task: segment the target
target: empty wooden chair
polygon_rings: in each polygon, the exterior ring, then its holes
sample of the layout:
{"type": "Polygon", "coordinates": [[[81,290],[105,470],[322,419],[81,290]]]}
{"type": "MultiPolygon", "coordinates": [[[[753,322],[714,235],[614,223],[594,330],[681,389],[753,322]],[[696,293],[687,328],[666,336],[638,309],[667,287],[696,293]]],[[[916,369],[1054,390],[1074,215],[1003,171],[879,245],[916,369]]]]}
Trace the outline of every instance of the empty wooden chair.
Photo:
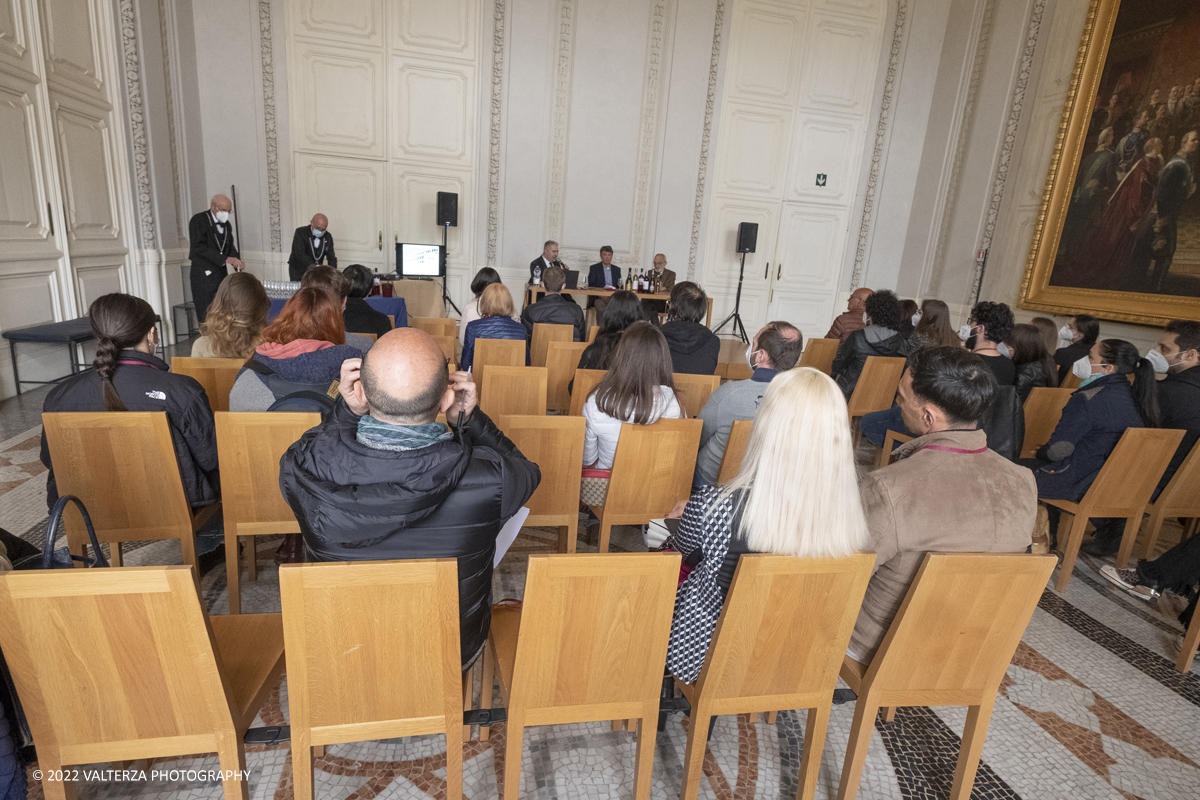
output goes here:
{"type": "Polygon", "coordinates": [[[571,403],[571,395],[568,388],[574,376],[584,349],[588,346],[586,342],[549,342],[546,365],[548,371],[547,382],[547,408],[563,413],[569,411],[571,403]]]}
{"type": "Polygon", "coordinates": [[[968,706],[967,720],[950,795],[951,800],[969,799],[999,686],[1057,561],[1052,555],[1001,554],[927,554],[876,655],[868,666],[846,656],[840,676],[858,696],[837,799],[852,800],[856,795],[878,711],[882,708],[888,721],[898,706],[968,706]]]}
{"type": "Polygon", "coordinates": [[[641,553],[613,555],[530,555],[522,608],[495,605],[483,669],[484,703],[490,702],[493,670],[498,670],[503,701],[508,714],[503,800],[519,798],[524,728],[535,725],[552,725],[616,719],[638,719],[633,797],[637,800],[649,799],[660,690],[680,561],[678,553],[641,553]]]}
{"type": "Polygon", "coordinates": [[[530,357],[532,366],[542,367],[547,366],[547,357],[549,344],[553,342],[573,342],[575,328],[571,325],[540,323],[535,323],[531,341],[530,357]]]}
{"type": "Polygon", "coordinates": [[[582,417],[537,415],[511,416],[497,417],[497,424],[525,457],[541,468],[541,483],[526,505],[530,512],[525,526],[551,526],[559,528],[559,552],[576,552],[582,462],[586,422],[582,417]]]}
{"type": "Polygon", "coordinates": [[[457,330],[457,320],[450,317],[409,317],[409,327],[417,328],[426,332],[433,336],[447,336],[456,337],[457,330]]]}
{"type": "Polygon", "coordinates": [[[717,484],[723,484],[736,477],[739,472],[748,444],[753,425],[753,420],[738,420],[733,422],[727,441],[718,475],[717,484]]]}
{"type": "Polygon", "coordinates": [[[1039,498],[1042,502],[1066,511],[1058,523],[1058,548],[1064,554],[1055,590],[1062,592],[1067,588],[1089,518],[1126,518],[1121,545],[1115,563],[1118,568],[1124,568],[1134,544],[1144,511],[1175,450],[1185,433],[1180,430],[1141,428],[1130,428],[1124,433],[1085,495],[1078,503],[1059,499],[1039,498]],[[1073,515],[1073,523],[1067,519],[1073,515]]]}
{"type": "MultiPolygon", "coordinates": [[[[891,408],[897,392],[899,382],[906,362],[906,358],[869,356],[866,361],[852,394],[847,403],[849,416],[852,422],[866,414],[891,408]]],[[[856,425],[856,445],[858,436],[856,425]]]]}
{"type": "Polygon", "coordinates": [[[1048,442],[1073,391],[1065,388],[1034,387],[1023,404],[1025,424],[1025,431],[1021,454],[1021,458],[1033,458],[1039,448],[1048,442]]]}
{"type": "Polygon", "coordinates": [[[526,343],[524,339],[518,340],[488,339],[476,339],[472,368],[475,382],[481,385],[488,366],[526,366],[526,343]]]}
{"type": "Polygon", "coordinates": [[[176,373],[186,375],[195,379],[202,385],[208,398],[211,409],[215,412],[228,411],[229,395],[238,373],[245,363],[247,359],[225,358],[198,358],[177,356],[171,360],[171,370],[176,373]]]}
{"type": "Polygon", "coordinates": [[[889,430],[886,434],[884,444],[881,450],[878,463],[879,468],[887,466],[893,462],[893,447],[897,444],[902,444],[911,440],[915,437],[889,430]]]}
{"type": "Polygon", "coordinates": [[[446,798],[452,800],[462,797],[463,691],[459,630],[457,563],[453,558],[406,561],[285,564],[280,570],[284,637],[288,659],[287,680],[295,799],[310,800],[313,796],[313,746],[427,734],[446,735],[446,798]]]}
{"type": "MultiPolygon", "coordinates": [[[[62,412],[42,414],[59,494],[79,496],[88,510],[99,542],[109,542],[112,565],[121,566],[121,541],[180,539],[184,564],[196,566],[195,533],[220,507],[219,501],[192,510],[185,494],[165,412],[62,412]]],[[[81,516],[72,508],[66,515],[68,544],[71,552],[82,556],[88,540],[81,516]]]]}
{"type": "Polygon", "coordinates": [[[574,383],[571,393],[570,416],[581,416],[588,396],[595,387],[599,384],[607,373],[607,370],[576,369],[573,377],[574,383]]]}
{"type": "MultiPolygon", "coordinates": [[[[243,737],[265,700],[278,685],[283,668],[283,624],[279,614],[206,617],[189,566],[114,569],[10,572],[0,578],[0,641],[34,737],[40,770],[48,774],[67,766],[216,752],[223,772],[231,774],[246,770],[243,737]]],[[[248,799],[248,781],[232,777],[222,781],[226,800],[248,799]]],[[[45,780],[42,785],[47,798],[75,797],[73,783],[45,780]]]]}
{"type": "Polygon", "coordinates": [[[599,553],[607,553],[612,525],[639,525],[648,523],[651,519],[664,517],[678,501],[689,498],[703,423],[697,419],[663,419],[651,425],[622,424],[604,506],[590,506],[599,519],[599,553]]]}
{"type": "Polygon", "coordinates": [[[814,795],[834,689],[876,557],[872,552],[839,559],[804,559],[775,555],[746,555],[740,559],[699,677],[691,685],[675,679],[691,706],[681,800],[695,800],[700,785],[710,719],[715,716],[778,711],[782,709],[809,709],[799,775],[798,800],[810,800],[814,795]]]}
{"type": "MultiPolygon", "coordinates": [[[[291,509],[283,499],[279,486],[280,460],[285,451],[307,431],[320,424],[320,415],[316,413],[274,412],[221,412],[215,415],[224,520],[229,614],[241,614],[239,537],[300,533],[300,528],[291,509]]],[[[247,548],[250,581],[256,578],[256,551],[252,539],[247,548]]]]}
{"type": "Polygon", "coordinates": [[[688,417],[697,417],[711,395],[720,385],[720,377],[716,375],[699,375],[674,373],[672,377],[679,400],[688,417]]]}
{"type": "Polygon", "coordinates": [[[479,388],[479,404],[481,409],[492,418],[510,414],[544,414],[547,407],[547,369],[543,367],[505,366],[492,365],[484,372],[479,388]]]}
{"type": "Polygon", "coordinates": [[[1156,501],[1147,504],[1145,511],[1149,516],[1146,529],[1146,537],[1141,553],[1141,559],[1151,559],[1165,518],[1200,518],[1200,447],[1193,446],[1192,450],[1181,464],[1156,501]]]}
{"type": "Polygon", "coordinates": [[[827,374],[831,374],[832,365],[841,343],[839,339],[814,339],[810,338],[797,366],[804,367],[811,367],[827,374]]]}

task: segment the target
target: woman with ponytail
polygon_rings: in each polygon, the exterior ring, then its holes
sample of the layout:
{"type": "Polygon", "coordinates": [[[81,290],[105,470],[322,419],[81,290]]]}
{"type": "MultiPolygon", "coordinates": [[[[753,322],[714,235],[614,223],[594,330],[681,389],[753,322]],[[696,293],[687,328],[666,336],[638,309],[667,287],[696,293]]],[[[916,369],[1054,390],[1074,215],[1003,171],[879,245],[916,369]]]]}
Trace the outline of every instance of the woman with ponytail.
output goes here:
{"type": "MultiPolygon", "coordinates": [[[[162,411],[166,413],[186,495],[193,506],[206,504],[218,499],[218,463],[213,414],[203,387],[191,377],[170,373],[167,363],[153,355],[159,343],[155,311],[145,300],[125,294],[113,293],[95,299],[89,310],[89,320],[97,342],[93,370],[73,376],[54,387],[45,400],[43,412],[162,411]]],[[[41,447],[41,461],[48,468],[47,503],[50,508],[59,499],[44,432],[41,447]]]]}

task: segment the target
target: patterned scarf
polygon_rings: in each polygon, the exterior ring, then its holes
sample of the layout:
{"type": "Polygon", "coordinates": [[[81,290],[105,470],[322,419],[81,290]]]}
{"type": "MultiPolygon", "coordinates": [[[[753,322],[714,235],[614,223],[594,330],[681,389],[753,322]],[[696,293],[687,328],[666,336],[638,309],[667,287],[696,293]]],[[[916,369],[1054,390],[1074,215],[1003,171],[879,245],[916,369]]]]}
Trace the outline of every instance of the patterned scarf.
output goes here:
{"type": "Polygon", "coordinates": [[[391,424],[380,421],[369,415],[365,415],[359,418],[356,438],[358,442],[373,449],[396,451],[408,451],[422,449],[443,441],[451,441],[453,434],[444,423],[434,422],[413,426],[391,424]]]}

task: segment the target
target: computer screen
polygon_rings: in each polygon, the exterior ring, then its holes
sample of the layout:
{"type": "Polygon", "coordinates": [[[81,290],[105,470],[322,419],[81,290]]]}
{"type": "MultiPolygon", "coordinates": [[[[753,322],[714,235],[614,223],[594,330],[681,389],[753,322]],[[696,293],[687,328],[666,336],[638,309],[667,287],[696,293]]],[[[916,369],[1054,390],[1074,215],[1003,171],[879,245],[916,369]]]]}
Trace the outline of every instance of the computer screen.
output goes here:
{"type": "Polygon", "coordinates": [[[428,277],[438,277],[444,274],[443,266],[444,260],[442,246],[436,245],[405,243],[397,243],[396,248],[397,271],[401,278],[428,277]]]}

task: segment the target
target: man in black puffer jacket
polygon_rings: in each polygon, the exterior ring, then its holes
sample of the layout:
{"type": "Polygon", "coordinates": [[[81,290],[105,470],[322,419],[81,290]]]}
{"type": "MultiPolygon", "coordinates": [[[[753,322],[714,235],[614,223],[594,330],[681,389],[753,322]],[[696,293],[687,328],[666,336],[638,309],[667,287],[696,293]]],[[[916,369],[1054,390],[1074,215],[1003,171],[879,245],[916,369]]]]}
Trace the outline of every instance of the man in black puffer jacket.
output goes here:
{"type": "Polygon", "coordinates": [[[415,328],[397,329],[380,338],[364,359],[349,359],[343,364],[338,405],[328,422],[307,432],[281,459],[280,488],[299,523],[311,561],[418,559],[453,557],[458,558],[460,628],[463,668],[470,666],[481,651],[490,626],[491,588],[496,537],[504,523],[526,503],[540,482],[539,466],[527,460],[476,405],[476,388],[468,373],[458,372],[448,378],[443,353],[433,337],[415,328]],[[456,430],[434,420],[442,410],[456,430]]]}

